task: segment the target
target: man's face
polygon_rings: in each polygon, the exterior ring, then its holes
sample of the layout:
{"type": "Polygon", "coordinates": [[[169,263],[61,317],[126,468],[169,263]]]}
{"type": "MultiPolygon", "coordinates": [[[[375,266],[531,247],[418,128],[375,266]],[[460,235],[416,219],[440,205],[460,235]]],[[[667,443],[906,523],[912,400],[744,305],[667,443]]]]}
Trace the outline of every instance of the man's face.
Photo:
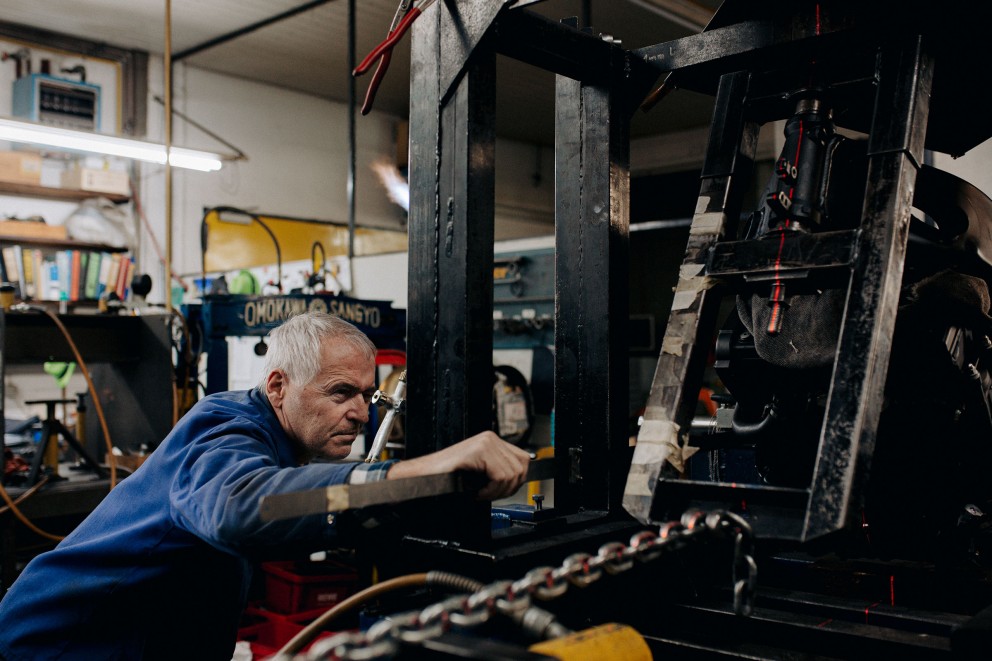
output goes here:
{"type": "Polygon", "coordinates": [[[309,455],[337,459],[348,456],[352,444],[368,420],[369,402],[375,391],[375,361],[367,358],[347,342],[327,338],[321,348],[321,369],[310,383],[300,384],[285,380],[278,403],[274,402],[278,417],[288,435],[300,444],[309,455]]]}

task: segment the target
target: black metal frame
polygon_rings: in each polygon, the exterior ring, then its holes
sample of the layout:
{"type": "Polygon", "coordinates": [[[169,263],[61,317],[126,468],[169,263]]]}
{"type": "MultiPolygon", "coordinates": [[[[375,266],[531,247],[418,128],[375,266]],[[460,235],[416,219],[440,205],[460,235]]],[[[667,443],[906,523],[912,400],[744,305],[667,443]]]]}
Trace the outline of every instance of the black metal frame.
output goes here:
{"type": "MultiPolygon", "coordinates": [[[[960,580],[975,592],[966,601],[941,578],[909,576],[884,561],[866,570],[817,562],[797,549],[826,548],[811,543],[852,524],[873,452],[907,247],[914,184],[925,146],[957,156],[989,137],[992,127],[957,129],[967,119],[957,91],[965,76],[952,66],[936,83],[933,71],[957,45],[931,41],[921,8],[857,2],[727,1],[703,34],[630,52],[613,43],[494,0],[447,0],[434,6],[414,28],[411,94],[411,159],[408,456],[424,455],[487,428],[491,395],[494,57],[503,54],[556,73],[555,505],[567,522],[507,547],[470,545],[491,536],[487,508],[477,504],[459,512],[423,507],[434,526],[420,527],[390,562],[461,568],[458,558],[500,562],[500,578],[564,552],[577,539],[615,538],[637,523],[673,520],[687,507],[736,509],[744,498],[757,536],[775,541],[762,551],[756,619],[732,616],[726,599],[676,597],[682,564],[666,579],[615,587],[629,608],[608,615],[650,634],[651,648],[688,656],[742,657],[783,652],[852,656],[870,649],[919,659],[987,648],[988,624],[967,614],[988,601],[989,581],[960,580]],[[723,297],[748,277],[768,271],[770,262],[780,271],[826,273],[847,295],[814,475],[807,489],[685,480],[682,459],[723,297]],[[664,73],[669,85],[717,95],[697,207],[642,429],[631,459],[625,419],[628,226],[628,127],[632,112],[664,73]],[[859,229],[794,236],[770,251],[767,240],[736,240],[742,204],[752,174],[759,127],[795,112],[795,92],[811,59],[849,113],[841,125],[868,133],[868,169],[859,229]],[[871,22],[887,10],[907,21],[871,22]],[[972,622],[974,639],[956,635],[972,622]],[[923,599],[906,596],[918,588],[923,599]]],[[[574,605],[586,617],[604,604],[593,599],[574,605]]],[[[467,574],[485,576],[477,562],[467,574]]]]}
{"type": "MultiPolygon", "coordinates": [[[[737,505],[743,496],[767,508],[751,512],[760,532],[792,540],[811,540],[848,526],[858,506],[872,455],[905,257],[915,175],[923,162],[923,146],[960,154],[976,144],[974,131],[952,131],[964,116],[945,100],[957,98],[958,73],[945,76],[937,122],[929,122],[934,57],[923,18],[872,23],[893,7],[861,7],[851,2],[727,4],[702,34],[633,51],[567,24],[554,23],[501,0],[438,3],[414,29],[411,116],[410,300],[408,323],[409,353],[408,454],[423,455],[485,429],[489,425],[492,291],[494,60],[498,53],[556,73],[556,287],[555,320],[556,506],[563,514],[584,511],[631,515],[641,522],[666,519],[688,505],[708,507],[737,505]],[[860,230],[790,238],[795,263],[782,269],[830,269],[846,280],[847,302],[813,480],[806,490],[693,483],[682,476],[683,457],[724,286],[761,269],[770,255],[761,241],[733,242],[745,192],[750,183],[759,127],[794,112],[795,96],[815,59],[818,74],[847,109],[843,124],[869,134],[868,171],[860,230]],[[627,463],[625,322],[628,279],[629,118],[654,82],[665,73],[669,85],[716,94],[716,106],[693,225],[643,425],[624,486],[627,463]]],[[[488,536],[488,519],[480,507],[470,520],[472,538],[488,536]]]]}
{"type": "MultiPolygon", "coordinates": [[[[522,10],[509,10],[509,1],[440,3],[417,23],[412,44],[409,271],[408,340],[419,348],[408,356],[407,456],[423,455],[490,428],[492,394],[495,59],[500,53],[557,74],[556,133],[555,435],[556,451],[555,509],[562,514],[595,511],[605,516],[621,513],[621,492],[630,454],[627,425],[627,359],[626,354],[629,167],[628,121],[658,75],[613,42],[522,10]]],[[[473,505],[459,520],[459,536],[479,541],[490,538],[488,505],[473,505]]]]}
{"type": "MultiPolygon", "coordinates": [[[[873,451],[901,285],[916,172],[922,164],[934,65],[921,36],[910,34],[882,42],[862,53],[874,67],[875,98],[863,101],[871,110],[868,149],[869,166],[860,231],[794,237],[791,241],[798,257],[778,271],[810,271],[809,257],[820,256],[819,268],[848,267],[846,305],[812,482],[808,489],[773,489],[756,486],[697,484],[682,478],[684,454],[706,357],[714,335],[720,284],[767,271],[767,246],[760,240],[730,243],[722,240],[734,236],[740,213],[740,185],[749,173],[758,123],[775,114],[773,99],[788,99],[789,87],[773,88],[763,60],[750,63],[750,68],[721,76],[699,201],[668,327],[625,493],[625,507],[641,521],[664,516],[663,512],[694,504],[734,506],[746,499],[760,534],[806,541],[845,528],[858,510],[873,451]]],[[[838,86],[864,92],[863,64],[853,60],[849,67],[830,73],[838,76],[838,86]]],[[[699,44],[682,43],[669,50],[677,63],[681,48],[698,48],[699,44]]],[[[734,37],[753,36],[754,26],[745,24],[734,37]]],[[[806,22],[799,12],[793,18],[798,30],[806,22]]],[[[726,51],[735,51],[740,44],[725,41],[726,51]]],[[[804,62],[800,57],[779,52],[778,56],[804,62]]],[[[783,85],[791,84],[788,74],[779,74],[783,85]]],[[[688,56],[687,66],[704,66],[688,56]]],[[[807,47],[800,38],[798,47],[805,56],[807,47]]],[[[706,33],[683,42],[706,40],[706,33]]],[[[841,14],[840,25],[852,24],[841,14]]],[[[784,45],[770,38],[778,50],[784,45]]]]}

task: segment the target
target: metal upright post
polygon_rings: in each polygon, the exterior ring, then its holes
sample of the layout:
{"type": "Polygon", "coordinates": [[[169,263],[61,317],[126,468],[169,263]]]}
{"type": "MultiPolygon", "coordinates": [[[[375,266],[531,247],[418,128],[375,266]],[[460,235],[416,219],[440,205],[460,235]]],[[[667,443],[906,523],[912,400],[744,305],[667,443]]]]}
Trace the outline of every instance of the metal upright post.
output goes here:
{"type": "Polygon", "coordinates": [[[565,511],[618,509],[627,459],[627,395],[628,371],[627,352],[629,220],[629,115],[624,96],[610,83],[587,84],[558,75],[556,108],[555,415],[556,462],[555,507],[565,511]]]}
{"type": "MultiPolygon", "coordinates": [[[[450,58],[463,58],[463,52],[442,47],[442,23],[453,34],[446,4],[440,2],[421,19],[412,30],[411,137],[410,161],[409,279],[412,284],[408,306],[408,343],[417,349],[408,353],[407,456],[419,456],[450,445],[492,426],[492,326],[495,159],[495,51],[489,41],[477,45],[463,72],[447,95],[441,85],[450,58]]],[[[489,535],[489,514],[478,505],[462,531],[468,536],[489,535]]]]}
{"type": "Polygon", "coordinates": [[[870,466],[879,421],[904,268],[915,179],[923,157],[934,65],[919,36],[882,49],[878,75],[879,82],[868,148],[869,163],[862,222],[839,341],[802,538],[811,539],[844,527],[861,499],[870,466]]]}
{"type": "Polygon", "coordinates": [[[750,81],[747,71],[722,75],[720,80],[698,201],[666,331],[624,493],[624,508],[642,523],[650,519],[654,492],[661,475],[678,476],[684,469],[683,452],[701,385],[703,363],[707,358],[717,319],[719,297],[709,290],[710,284],[704,273],[709,251],[731,228],[735,228],[740,214],[743,194],[751,176],[759,126],[745,116],[745,102],[750,81]]]}

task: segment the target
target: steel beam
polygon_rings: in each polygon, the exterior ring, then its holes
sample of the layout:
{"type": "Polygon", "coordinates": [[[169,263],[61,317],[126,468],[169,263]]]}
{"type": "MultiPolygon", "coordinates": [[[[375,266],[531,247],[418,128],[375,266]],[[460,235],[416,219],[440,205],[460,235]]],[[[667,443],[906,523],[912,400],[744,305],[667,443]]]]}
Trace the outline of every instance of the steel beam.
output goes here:
{"type": "Polygon", "coordinates": [[[684,470],[684,452],[702,380],[702,371],[714,336],[720,297],[709,289],[713,283],[705,276],[704,270],[711,248],[737,224],[733,221],[740,216],[743,194],[751,176],[759,126],[744,116],[749,77],[746,72],[725,74],[721,79],[702,176],[700,193],[659,359],[630,468],[623,499],[625,510],[642,522],[651,521],[653,501],[659,478],[664,475],[677,476],[684,470]]]}
{"type": "Polygon", "coordinates": [[[587,84],[559,76],[556,85],[556,171],[555,436],[558,477],[555,487],[555,505],[569,512],[581,508],[609,510],[619,509],[624,472],[628,461],[627,414],[628,363],[627,356],[629,225],[629,158],[628,109],[616,87],[587,84]]]}
{"type": "Polygon", "coordinates": [[[802,539],[812,539],[846,526],[857,510],[868,475],[877,432],[900,293],[916,173],[922,163],[934,67],[921,38],[916,37],[882,49],[874,118],[869,141],[869,167],[862,222],[837,351],[802,539]]]}
{"type": "Polygon", "coordinates": [[[488,428],[491,415],[494,186],[494,154],[495,50],[478,49],[450,100],[441,106],[440,73],[449,54],[444,52],[437,32],[439,11],[418,21],[413,34],[414,88],[411,95],[411,139],[410,282],[417,285],[411,288],[408,319],[408,341],[417,349],[409,354],[408,450],[413,456],[429,453],[488,428]]]}

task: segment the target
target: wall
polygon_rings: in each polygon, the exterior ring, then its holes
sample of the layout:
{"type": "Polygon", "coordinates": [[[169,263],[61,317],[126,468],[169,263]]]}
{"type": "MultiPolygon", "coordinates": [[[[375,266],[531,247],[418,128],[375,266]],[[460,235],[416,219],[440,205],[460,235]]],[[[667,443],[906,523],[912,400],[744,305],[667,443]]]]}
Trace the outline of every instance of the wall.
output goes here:
{"type": "MultiPolygon", "coordinates": [[[[41,73],[43,59],[50,63],[50,75],[73,81],[80,80],[77,74],[62,73],[60,69],[69,69],[81,64],[86,70],[86,82],[100,87],[100,124],[98,132],[112,134],[120,132],[119,111],[121,76],[120,66],[116,62],[47,49],[6,39],[0,39],[0,51],[11,55],[25,48],[29,51],[31,73],[41,73]]],[[[50,224],[61,225],[78,206],[76,202],[57,201],[0,194],[0,218],[41,216],[50,224]]],[[[0,64],[0,116],[12,116],[13,85],[16,78],[15,60],[10,59],[0,64]]],[[[45,159],[43,178],[44,185],[59,186],[59,171],[64,167],[64,158],[53,156],[45,159]]],[[[9,142],[0,141],[0,149],[7,150],[13,147],[9,142]]],[[[26,65],[21,72],[28,73],[26,65]]]]}
{"type": "MultiPolygon", "coordinates": [[[[179,274],[199,271],[199,228],[204,208],[225,205],[278,215],[348,223],[348,136],[346,107],[310,96],[178,65],[173,76],[173,108],[214,132],[246,154],[247,160],[226,163],[222,170],[213,174],[173,169],[173,263],[179,274]]],[[[368,164],[378,158],[394,158],[396,119],[377,112],[360,119],[357,144],[356,221],[359,225],[402,227],[403,212],[385,198],[368,164]]],[[[142,177],[142,201],[151,226],[164,249],[165,179],[162,168],[144,167],[142,177]]],[[[151,57],[149,68],[149,139],[164,140],[164,108],[151,97],[163,97],[162,60],[151,57]]],[[[173,120],[173,145],[230,152],[227,148],[179,118],[173,120]]],[[[145,251],[144,267],[154,274],[163,272],[150,261],[155,256],[145,251]]]]}
{"type": "MultiPolygon", "coordinates": [[[[346,105],[266,85],[209,72],[180,64],[173,75],[173,107],[247,154],[247,160],[227,163],[219,173],[173,170],[173,263],[180,274],[192,274],[199,270],[199,227],[204,207],[227,205],[278,215],[348,223],[348,126],[346,105]]],[[[500,236],[511,237],[549,232],[553,216],[553,155],[551,150],[500,140],[497,145],[497,231],[500,236]]],[[[379,159],[396,160],[399,118],[375,111],[357,120],[356,189],[356,225],[405,229],[406,213],[390,200],[370,166],[379,159]]],[[[142,166],[141,202],[159,243],[164,247],[164,177],[162,168],[142,166]]],[[[154,57],[149,62],[149,140],[164,140],[164,109],[153,97],[163,95],[162,60],[154,57]]],[[[178,117],[173,122],[173,145],[230,152],[226,147],[178,117]]],[[[162,267],[155,264],[155,248],[147,241],[143,243],[143,266],[161,283],[162,267]]],[[[405,279],[392,298],[405,295],[405,279]]]]}
{"type": "Polygon", "coordinates": [[[969,182],[988,195],[992,196],[992,141],[988,141],[974,148],[962,156],[955,159],[948,155],[939,153],[934,153],[934,166],[957,176],[969,182]]]}

